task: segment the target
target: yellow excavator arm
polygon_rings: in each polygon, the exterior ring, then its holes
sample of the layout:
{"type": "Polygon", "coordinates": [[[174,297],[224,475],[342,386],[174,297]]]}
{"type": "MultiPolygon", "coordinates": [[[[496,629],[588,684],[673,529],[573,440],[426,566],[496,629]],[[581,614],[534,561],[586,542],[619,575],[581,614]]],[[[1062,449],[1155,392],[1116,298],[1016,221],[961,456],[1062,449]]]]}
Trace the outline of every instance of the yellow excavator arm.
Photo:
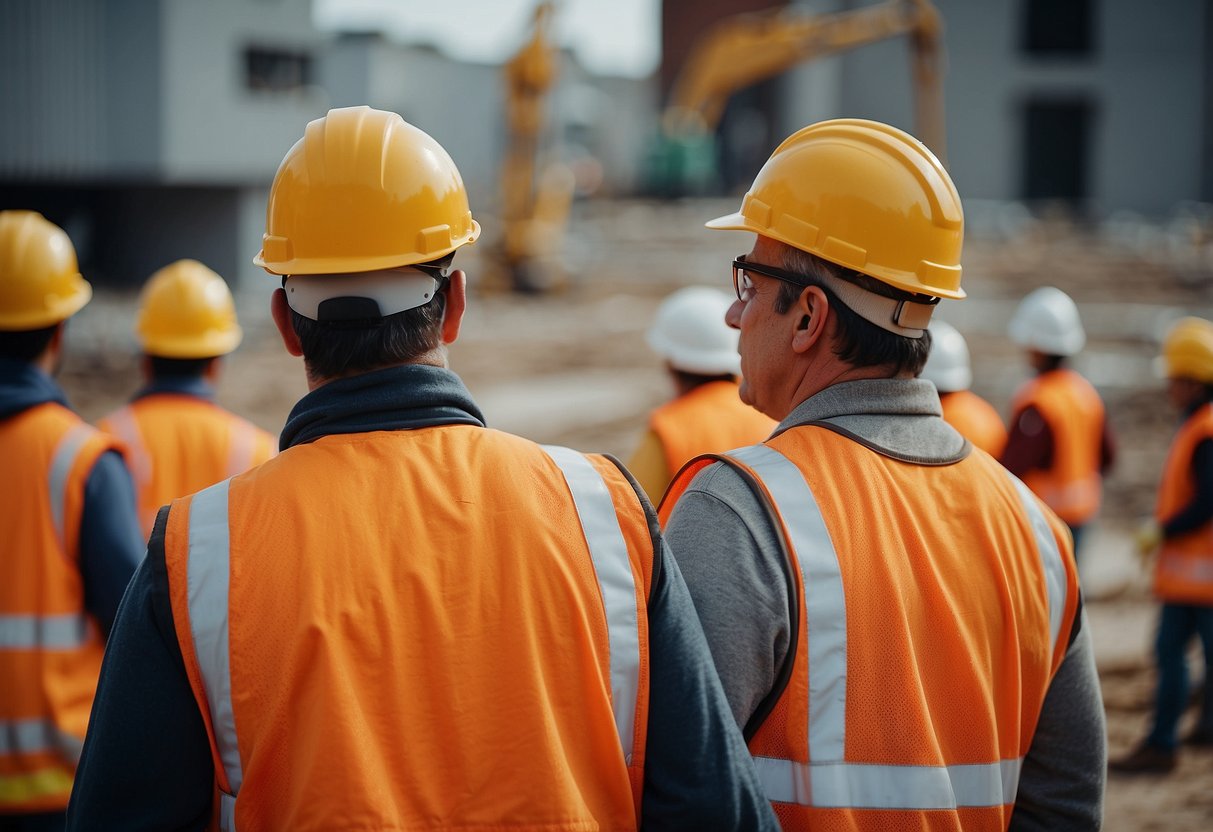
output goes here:
{"type": "Polygon", "coordinates": [[[913,74],[916,97],[916,130],[920,138],[943,159],[944,131],[941,85],[942,23],[940,14],[929,0],[888,0],[878,5],[842,12],[813,15],[785,8],[727,18],[708,31],[693,49],[672,86],[670,102],[662,116],[664,134],[671,137],[682,137],[714,130],[732,93],[781,73],[801,63],[900,35],[910,35],[913,55],[913,74]]]}

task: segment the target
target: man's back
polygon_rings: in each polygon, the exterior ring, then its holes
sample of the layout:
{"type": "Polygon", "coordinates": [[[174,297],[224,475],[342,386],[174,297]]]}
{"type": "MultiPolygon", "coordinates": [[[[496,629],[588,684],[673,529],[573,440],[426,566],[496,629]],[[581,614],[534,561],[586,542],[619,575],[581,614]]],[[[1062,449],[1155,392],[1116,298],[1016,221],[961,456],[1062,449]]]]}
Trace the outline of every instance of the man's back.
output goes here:
{"type": "MultiPolygon", "coordinates": [[[[751,448],[738,454],[768,489],[792,538],[796,567],[785,570],[771,522],[752,492],[730,468],[720,465],[674,484],[663,505],[669,542],[685,573],[738,722],[756,730],[750,746],[785,829],[803,829],[842,806],[859,806],[859,828],[877,828],[892,794],[919,824],[925,816],[949,829],[957,814],[922,810],[933,800],[946,810],[950,799],[973,807],[960,812],[976,828],[1004,828],[1012,812],[1043,810],[1048,825],[1072,809],[1041,801],[1060,768],[1056,755],[1072,755],[1076,769],[1085,771],[1099,728],[1058,714],[1068,696],[1087,704],[1085,658],[1068,655],[1078,587],[1061,526],[994,461],[981,453],[964,456],[962,439],[929,410],[934,390],[926,383],[890,380],[839,385],[802,404],[759,451],[783,459],[782,474],[760,465],[751,448]],[[959,763],[968,766],[965,778],[938,777],[959,763]],[[1062,658],[1071,659],[1059,684],[1062,658]],[[777,703],[767,698],[784,684],[777,703]]],[[[1075,799],[1076,818],[1090,806],[1075,799]]]]}
{"type": "Polygon", "coordinates": [[[1105,410],[1102,400],[1089,382],[1076,372],[1062,368],[1043,373],[1024,384],[1016,394],[1012,403],[1011,438],[1007,447],[1004,462],[1067,523],[1073,526],[1085,523],[1098,511],[1102,495],[1101,472],[1107,464],[1105,410]],[[1012,445],[1021,443],[1024,434],[1032,433],[1032,419],[1043,421],[1043,426],[1037,424],[1036,433],[1047,432],[1049,453],[1046,460],[1022,469],[1018,462],[1020,454],[1012,451],[1012,445]],[[1030,408],[1035,416],[1026,412],[1030,408]]]}
{"type": "Polygon", "coordinates": [[[0,812],[35,812],[61,810],[66,804],[84,735],[104,645],[96,620],[87,613],[79,560],[81,523],[86,479],[100,455],[114,445],[58,402],[45,402],[0,420],[0,455],[5,461],[4,495],[0,503],[0,522],[5,548],[4,580],[0,584],[0,701],[0,723],[12,729],[0,750],[3,774],[0,778],[0,812]]]}
{"type": "Polygon", "coordinates": [[[101,420],[97,425],[124,443],[135,482],[139,512],[145,535],[150,534],[157,510],[172,501],[242,472],[272,457],[275,451],[273,436],[200,396],[166,392],[154,392],[140,397],[101,420]]]}
{"type": "MultiPolygon", "coordinates": [[[[575,830],[592,821],[606,828],[628,828],[636,811],[616,718],[637,761],[643,759],[643,733],[636,731],[636,690],[644,688],[637,611],[644,608],[653,548],[643,510],[625,478],[606,460],[581,469],[616,493],[621,520],[606,538],[617,545],[601,564],[587,552],[560,467],[534,443],[483,428],[450,426],[418,430],[330,436],[296,447],[256,470],[173,506],[167,526],[166,556],[175,614],[188,664],[198,664],[208,689],[215,681],[204,648],[206,625],[191,614],[227,604],[231,689],[252,692],[256,706],[233,702],[242,753],[237,817],[242,823],[324,828],[346,823],[405,828],[428,823],[457,826],[493,823],[507,806],[513,825],[575,830]],[[218,510],[227,510],[230,572],[206,582],[189,568],[203,556],[198,541],[218,510]],[[340,801],[317,800],[313,790],[323,782],[340,801]],[[623,641],[607,637],[609,625],[625,628],[623,641]]],[[[577,505],[582,512],[606,509],[613,524],[616,512],[607,494],[599,505],[577,505]]],[[[214,725],[223,752],[221,716],[214,725]]]]}

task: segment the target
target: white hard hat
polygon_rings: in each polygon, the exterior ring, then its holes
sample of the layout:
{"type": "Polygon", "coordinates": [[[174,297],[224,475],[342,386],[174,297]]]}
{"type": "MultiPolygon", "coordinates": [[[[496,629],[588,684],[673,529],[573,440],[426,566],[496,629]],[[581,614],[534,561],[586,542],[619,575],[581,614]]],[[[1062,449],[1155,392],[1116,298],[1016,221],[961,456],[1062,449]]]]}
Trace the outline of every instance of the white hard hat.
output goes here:
{"type": "Polygon", "coordinates": [[[704,375],[735,374],[740,373],[740,358],[737,351],[739,333],[725,324],[724,317],[732,302],[731,296],[721,291],[705,287],[687,287],[674,292],[661,303],[654,322],[647,334],[648,344],[676,370],[704,375]]]}
{"type": "Polygon", "coordinates": [[[1037,350],[1044,354],[1068,357],[1081,351],[1085,343],[1085,335],[1076,304],[1066,293],[1054,287],[1042,287],[1028,294],[1019,306],[1009,325],[1009,335],[1019,345],[1037,350]]]}
{"type": "Polygon", "coordinates": [[[920,377],[933,382],[941,393],[967,390],[971,386],[972,378],[969,353],[965,340],[959,331],[945,321],[936,319],[930,322],[931,345],[929,355],[920,377]]]}

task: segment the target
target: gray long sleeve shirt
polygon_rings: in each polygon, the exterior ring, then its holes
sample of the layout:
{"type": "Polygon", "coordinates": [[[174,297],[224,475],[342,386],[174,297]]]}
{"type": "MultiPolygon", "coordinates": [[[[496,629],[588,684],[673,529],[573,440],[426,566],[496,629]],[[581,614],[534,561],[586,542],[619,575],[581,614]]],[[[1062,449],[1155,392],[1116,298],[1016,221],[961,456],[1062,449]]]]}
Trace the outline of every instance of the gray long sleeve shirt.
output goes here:
{"type": "MultiPolygon", "coordinates": [[[[718,462],[699,473],[675,505],[665,535],[690,589],[734,716],[743,727],[772,689],[788,652],[793,626],[789,610],[789,590],[779,538],[754,494],[734,470],[718,462]]],[[[1085,618],[1080,617],[1061,667],[1051,683],[1030,749],[1022,766],[1011,830],[1098,829],[1101,823],[1106,759],[1106,736],[1101,697],[1085,618]]],[[[971,452],[970,445],[943,420],[936,390],[928,381],[888,379],[850,382],[833,386],[802,402],[776,429],[775,433],[811,422],[825,422],[879,452],[901,460],[933,466],[957,462],[971,452]]]]}

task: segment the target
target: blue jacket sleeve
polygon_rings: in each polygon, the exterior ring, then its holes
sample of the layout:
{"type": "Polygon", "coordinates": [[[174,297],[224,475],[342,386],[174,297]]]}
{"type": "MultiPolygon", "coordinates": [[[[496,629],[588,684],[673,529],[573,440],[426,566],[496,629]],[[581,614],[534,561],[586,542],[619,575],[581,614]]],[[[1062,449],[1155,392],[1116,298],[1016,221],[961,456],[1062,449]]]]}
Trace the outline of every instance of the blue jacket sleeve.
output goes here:
{"type": "Polygon", "coordinates": [[[759,782],[748,748],[734,719],[686,583],[663,538],[655,511],[637,481],[625,467],[612,459],[630,481],[647,516],[654,556],[648,611],[650,685],[644,785],[641,812],[642,830],[755,830],[778,832],[779,824],[759,782]]]}
{"type": "Polygon", "coordinates": [[[86,481],[79,539],[80,561],[86,609],[95,617],[106,637],[110,633],[118,607],[128,583],[144,554],[144,541],[136,513],[133,484],[125,464],[118,452],[108,451],[99,457],[86,481]]]}
{"type": "Polygon", "coordinates": [[[650,696],[641,828],[645,830],[779,830],[779,824],[763,792],[750,755],[721,686],[689,592],[677,564],[662,542],[656,556],[661,559],[660,576],[651,593],[649,609],[650,669],[650,696]]]}
{"type": "Polygon", "coordinates": [[[68,810],[67,830],[202,830],[208,827],[214,796],[214,772],[208,736],[186,674],[171,613],[163,541],[167,509],[162,509],[149,542],[148,556],[139,567],[120,606],[107,648],[81,759],[68,810]]]}

